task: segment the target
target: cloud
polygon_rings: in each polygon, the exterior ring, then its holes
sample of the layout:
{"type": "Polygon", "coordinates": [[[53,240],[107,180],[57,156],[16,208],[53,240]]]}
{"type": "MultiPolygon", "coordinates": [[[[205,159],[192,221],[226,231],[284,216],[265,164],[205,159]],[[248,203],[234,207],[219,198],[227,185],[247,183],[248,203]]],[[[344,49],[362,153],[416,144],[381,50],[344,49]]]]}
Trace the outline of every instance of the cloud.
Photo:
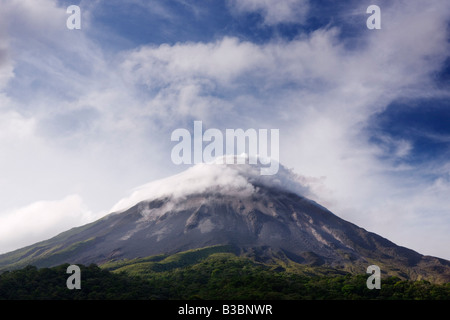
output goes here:
{"type": "MultiPolygon", "coordinates": [[[[227,113],[231,111],[229,102],[245,117],[249,112],[241,112],[243,106],[235,103],[250,97],[256,98],[251,102],[263,105],[264,113],[279,117],[281,111],[303,119],[315,112],[325,111],[344,120],[362,124],[373,114],[383,111],[389,102],[399,97],[424,91],[430,75],[437,70],[446,58],[445,32],[440,31],[442,24],[441,19],[431,24],[432,16],[425,20],[426,29],[434,37],[430,39],[422,29],[420,33],[428,44],[419,50],[412,46],[418,37],[405,34],[399,26],[392,30],[388,23],[383,37],[372,34],[367,35],[367,44],[359,50],[348,50],[340,38],[339,28],[320,29],[290,41],[272,41],[259,45],[227,36],[212,43],[178,43],[174,45],[144,46],[125,55],[120,69],[129,83],[146,86],[148,94],[147,110],[159,115],[166,113],[171,118],[178,114],[182,117],[200,115],[207,117],[216,110],[216,106],[227,113]],[[271,98],[269,107],[264,101],[271,98]]],[[[404,28],[408,28],[404,16],[392,18],[405,22],[404,28]]]]}
{"type": "MultiPolygon", "coordinates": [[[[225,37],[211,43],[179,43],[174,45],[144,46],[125,54],[120,69],[127,83],[137,86],[144,86],[147,90],[146,109],[141,111],[153,116],[159,116],[163,123],[173,124],[173,118],[198,117],[208,118],[220,111],[222,119],[227,117],[234,121],[242,117],[247,121],[254,116],[250,113],[263,108],[265,115],[278,117],[279,111],[289,112],[299,108],[299,103],[282,104],[279,100],[296,91],[294,99],[310,99],[321,95],[326,88],[341,81],[339,75],[332,71],[339,70],[345,57],[345,50],[337,41],[338,29],[317,30],[310,35],[291,41],[276,41],[260,45],[230,37],[225,37]],[[254,106],[241,104],[253,96],[254,106]],[[292,87],[293,91],[285,91],[286,86],[292,87]],[[306,92],[311,95],[305,97],[306,92]]],[[[318,103],[315,108],[323,108],[318,103]]]]}
{"type": "Polygon", "coordinates": [[[248,155],[232,156],[229,155],[217,158],[212,163],[200,163],[179,174],[163,179],[152,182],[137,188],[127,197],[120,200],[111,210],[111,212],[123,211],[142,201],[149,201],[167,197],[177,201],[182,201],[187,195],[207,193],[212,190],[216,193],[231,196],[249,196],[254,192],[258,185],[263,185],[274,188],[278,188],[296,193],[302,196],[310,196],[309,187],[310,184],[317,184],[318,181],[300,176],[285,167],[281,166],[279,171],[275,178],[271,176],[262,176],[260,172],[261,165],[256,166],[248,164],[248,155]],[[232,162],[236,164],[222,164],[227,162],[229,157],[233,158],[232,162]],[[237,158],[242,158],[246,163],[238,164],[237,158]]]}
{"type": "Polygon", "coordinates": [[[2,236],[0,239],[0,252],[5,252],[43,240],[47,239],[70,228],[91,222],[95,216],[86,208],[80,196],[76,195],[70,195],[60,200],[52,201],[39,201],[18,209],[12,210],[0,216],[0,233],[2,236]]]}
{"type": "Polygon", "coordinates": [[[378,193],[385,196],[384,201],[379,201],[370,208],[367,209],[368,213],[365,218],[370,225],[375,229],[383,230],[386,237],[401,244],[411,248],[421,253],[447,258],[447,249],[448,235],[450,231],[450,226],[445,222],[449,220],[450,203],[446,200],[450,191],[450,182],[448,172],[447,174],[432,180],[428,184],[422,181],[418,183],[416,179],[411,179],[411,183],[407,186],[403,185],[398,188],[392,186],[388,186],[388,191],[378,193]]]}
{"type": "Polygon", "coordinates": [[[0,186],[5,198],[0,205],[0,217],[8,208],[23,206],[44,199],[62,198],[67,194],[80,194],[93,210],[102,210],[112,204],[123,192],[123,186],[130,188],[149,180],[157,172],[163,173],[164,169],[148,168],[149,159],[158,159],[164,155],[151,140],[161,134],[156,129],[152,132],[140,116],[140,102],[134,89],[126,86],[119,73],[115,72],[114,62],[105,57],[103,48],[91,38],[89,6],[82,6],[82,30],[68,30],[66,26],[66,7],[61,7],[57,1],[40,0],[36,1],[2,1],[1,20],[0,49],[7,53],[7,60],[0,59],[0,73],[5,81],[0,84],[0,147],[2,154],[0,160],[2,175],[0,186]],[[140,177],[130,174],[130,163],[141,171],[140,177]],[[110,188],[103,188],[104,181],[110,181],[110,188]],[[115,183],[111,181],[122,181],[123,185],[115,183]]]}
{"type": "Polygon", "coordinates": [[[13,69],[14,68],[11,57],[11,53],[9,49],[9,40],[8,35],[6,31],[6,12],[2,10],[0,13],[0,92],[8,82],[14,75],[13,69]]]}
{"type": "Polygon", "coordinates": [[[275,25],[281,23],[303,23],[306,18],[309,6],[309,2],[305,0],[234,0],[229,0],[231,7],[239,13],[251,13],[255,12],[261,14],[266,25],[275,25]]]}
{"type": "Polygon", "coordinates": [[[3,43],[2,39],[0,37],[0,90],[3,88],[14,75],[13,70],[14,69],[7,49],[3,43]]]}

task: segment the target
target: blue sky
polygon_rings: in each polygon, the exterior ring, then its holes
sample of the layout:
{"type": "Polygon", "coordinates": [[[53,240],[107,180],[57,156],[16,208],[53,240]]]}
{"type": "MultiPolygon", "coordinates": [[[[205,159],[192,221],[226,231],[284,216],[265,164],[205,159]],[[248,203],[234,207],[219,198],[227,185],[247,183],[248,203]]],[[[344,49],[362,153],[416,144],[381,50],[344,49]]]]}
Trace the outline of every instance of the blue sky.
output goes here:
{"type": "Polygon", "coordinates": [[[177,128],[191,129],[194,120],[201,120],[206,128],[233,128],[280,129],[280,162],[305,178],[315,199],[341,217],[418,252],[450,259],[450,147],[450,81],[449,32],[450,4],[446,1],[311,1],[305,0],[117,1],[0,0],[0,168],[0,233],[0,253],[50,237],[75,225],[80,225],[102,216],[135,187],[185,170],[189,166],[177,166],[170,162],[170,133],[177,128]],[[381,9],[381,30],[370,30],[366,28],[367,6],[377,4],[381,9]],[[81,8],[81,30],[68,30],[66,8],[73,3],[81,8]]]}

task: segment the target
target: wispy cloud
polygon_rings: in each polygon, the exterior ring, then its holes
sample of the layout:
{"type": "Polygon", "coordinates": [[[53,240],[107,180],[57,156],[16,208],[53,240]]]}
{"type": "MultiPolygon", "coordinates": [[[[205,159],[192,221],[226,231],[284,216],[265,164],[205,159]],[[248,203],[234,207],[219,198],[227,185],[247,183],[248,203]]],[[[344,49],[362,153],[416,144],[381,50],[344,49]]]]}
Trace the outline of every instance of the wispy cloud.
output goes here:
{"type": "Polygon", "coordinates": [[[271,25],[282,23],[303,23],[306,18],[309,6],[309,0],[247,0],[243,1],[235,0],[230,0],[231,7],[238,13],[259,13],[263,18],[264,24],[271,25]]]}

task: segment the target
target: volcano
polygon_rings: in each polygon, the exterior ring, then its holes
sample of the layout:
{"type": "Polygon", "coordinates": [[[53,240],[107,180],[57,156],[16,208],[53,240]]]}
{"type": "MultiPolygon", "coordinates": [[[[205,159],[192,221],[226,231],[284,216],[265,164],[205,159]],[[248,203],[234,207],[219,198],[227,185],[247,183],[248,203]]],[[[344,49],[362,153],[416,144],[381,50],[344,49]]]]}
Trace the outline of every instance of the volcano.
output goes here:
{"type": "Polygon", "coordinates": [[[302,183],[302,178],[282,166],[277,176],[259,176],[259,169],[249,165],[199,164],[182,173],[144,186],[136,190],[130,197],[119,202],[111,213],[92,223],[66,231],[48,240],[4,254],[0,256],[0,270],[15,269],[30,264],[40,267],[56,266],[64,263],[77,264],[102,264],[108,262],[162,254],[172,254],[188,250],[218,245],[228,245],[233,247],[236,254],[250,256],[257,260],[268,261],[281,258],[291,262],[313,266],[320,266],[353,272],[364,272],[369,265],[377,264],[385,274],[396,275],[406,279],[425,279],[441,283],[450,281],[450,262],[439,258],[422,255],[410,249],[399,246],[388,240],[340,218],[322,206],[302,195],[308,193],[308,189],[302,183]]]}

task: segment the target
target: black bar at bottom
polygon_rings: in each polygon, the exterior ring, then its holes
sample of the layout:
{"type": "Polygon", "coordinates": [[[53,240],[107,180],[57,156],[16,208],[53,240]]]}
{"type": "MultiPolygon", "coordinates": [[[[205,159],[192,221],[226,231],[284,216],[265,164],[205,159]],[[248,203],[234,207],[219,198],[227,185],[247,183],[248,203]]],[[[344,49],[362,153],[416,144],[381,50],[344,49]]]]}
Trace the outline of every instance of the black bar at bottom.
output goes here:
{"type": "Polygon", "coordinates": [[[250,301],[243,300],[229,301],[194,300],[184,301],[178,300],[162,301],[37,301],[0,301],[0,311],[5,312],[13,311],[15,316],[44,314],[58,318],[65,317],[69,315],[80,316],[87,315],[104,317],[106,313],[129,318],[131,314],[137,314],[146,315],[145,319],[167,318],[186,319],[231,319],[236,317],[242,319],[252,318],[265,319],[300,319],[310,317],[307,315],[315,315],[321,318],[341,316],[348,318],[356,318],[363,319],[369,316],[385,317],[415,315],[426,311],[427,317],[434,315],[445,314],[449,307],[450,301],[338,301],[250,301]]]}

